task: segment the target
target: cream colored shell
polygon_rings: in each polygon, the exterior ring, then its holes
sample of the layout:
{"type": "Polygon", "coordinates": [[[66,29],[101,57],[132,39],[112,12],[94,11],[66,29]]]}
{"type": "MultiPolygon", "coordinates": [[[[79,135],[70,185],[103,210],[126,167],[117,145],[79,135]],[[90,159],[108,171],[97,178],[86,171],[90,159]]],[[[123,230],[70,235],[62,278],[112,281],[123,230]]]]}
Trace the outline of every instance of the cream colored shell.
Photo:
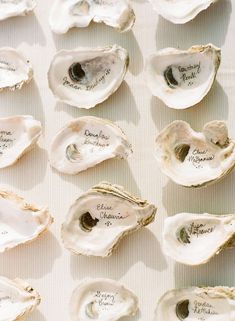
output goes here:
{"type": "Polygon", "coordinates": [[[113,280],[99,278],[101,279],[89,279],[82,281],[74,291],[70,301],[70,313],[72,321],[87,321],[91,320],[104,321],[116,321],[124,317],[135,315],[138,309],[138,299],[134,293],[126,288],[120,283],[113,280]]]}
{"type": "Polygon", "coordinates": [[[235,142],[228,137],[228,131],[225,123],[221,121],[212,121],[206,124],[201,132],[197,132],[192,129],[188,123],[179,120],[173,122],[162,130],[157,136],[155,143],[155,157],[162,172],[172,179],[176,183],[188,187],[199,187],[207,185],[217,181],[229,173],[235,167],[235,142]]]}
{"type": "Polygon", "coordinates": [[[125,49],[117,45],[112,45],[112,46],[93,48],[78,48],[74,50],[60,50],[54,57],[49,68],[48,77],[49,87],[56,98],[60,101],[76,107],[89,109],[106,100],[119,88],[126,74],[129,62],[129,55],[125,49]]]}
{"type": "Polygon", "coordinates": [[[60,130],[53,140],[51,146],[49,155],[51,166],[60,172],[67,174],[76,174],[89,168],[95,166],[103,161],[117,157],[125,160],[132,152],[131,146],[122,130],[115,124],[110,121],[95,117],[89,116],[84,116],[71,121],[60,130]]]}
{"type": "Polygon", "coordinates": [[[193,19],[201,12],[205,10],[212,4],[218,1],[219,0],[186,0],[188,1],[182,0],[149,0],[149,1],[153,6],[153,7],[161,16],[175,24],[183,24],[188,22],[193,19]]]}
{"type": "Polygon", "coordinates": [[[47,208],[40,208],[35,206],[28,203],[22,198],[12,192],[1,190],[0,193],[0,236],[1,234],[0,243],[0,253],[4,252],[15,247],[32,241],[38,238],[39,235],[45,231],[46,231],[53,221],[52,217],[49,213],[47,208]]]}
{"type": "Polygon", "coordinates": [[[93,21],[99,23],[103,22],[103,23],[116,29],[121,32],[125,32],[130,30],[133,26],[135,21],[135,15],[133,10],[131,7],[129,0],[82,0],[55,0],[51,10],[50,15],[49,21],[52,31],[58,34],[63,34],[67,32],[70,28],[74,27],[83,28],[88,26],[93,21]]]}
{"type": "Polygon", "coordinates": [[[192,287],[181,289],[176,289],[166,292],[161,298],[158,303],[157,309],[156,309],[154,321],[197,321],[201,320],[206,321],[235,321],[235,288],[231,288],[219,286],[217,287],[192,287]]]}
{"type": "Polygon", "coordinates": [[[22,16],[26,15],[30,12],[35,9],[36,4],[35,0],[1,0],[0,3],[0,21],[3,20],[7,19],[11,17],[18,16],[22,16]]]}
{"type": "Polygon", "coordinates": [[[186,50],[181,50],[173,48],[167,48],[160,50],[155,54],[151,55],[147,61],[146,68],[146,77],[147,83],[153,95],[157,97],[165,103],[168,107],[176,109],[183,109],[191,107],[200,102],[207,94],[210,90],[215,80],[221,59],[221,50],[213,45],[211,44],[205,45],[194,46],[186,50]]]}
{"type": "Polygon", "coordinates": [[[137,198],[124,191],[123,187],[111,184],[106,182],[103,182],[93,187],[77,199],[70,208],[65,221],[62,226],[62,237],[65,247],[69,250],[77,254],[81,254],[91,256],[98,256],[105,257],[111,255],[113,251],[118,245],[121,240],[124,236],[141,228],[149,224],[154,220],[157,208],[146,201],[137,198]]]}
{"type": "Polygon", "coordinates": [[[230,248],[234,246],[235,230],[235,214],[222,215],[202,214],[181,213],[165,219],[163,234],[163,249],[164,253],[176,261],[188,265],[198,265],[207,263],[212,257],[220,253],[224,248],[230,248]]]}
{"type": "Polygon", "coordinates": [[[29,151],[34,147],[38,140],[41,134],[42,129],[41,127],[41,123],[33,118],[32,116],[24,115],[14,116],[6,118],[0,118],[0,169],[10,166],[17,162],[25,153],[29,151]]]}
{"type": "Polygon", "coordinates": [[[17,89],[21,89],[23,85],[29,83],[33,77],[33,71],[32,66],[28,60],[18,51],[12,48],[6,47],[2,47],[4,48],[0,48],[0,91],[7,90],[7,89],[13,91],[17,89]]]}
{"type": "Polygon", "coordinates": [[[5,277],[0,276],[0,281],[0,321],[22,321],[39,305],[41,300],[39,295],[29,284],[24,281],[20,279],[11,280],[5,277]]]}

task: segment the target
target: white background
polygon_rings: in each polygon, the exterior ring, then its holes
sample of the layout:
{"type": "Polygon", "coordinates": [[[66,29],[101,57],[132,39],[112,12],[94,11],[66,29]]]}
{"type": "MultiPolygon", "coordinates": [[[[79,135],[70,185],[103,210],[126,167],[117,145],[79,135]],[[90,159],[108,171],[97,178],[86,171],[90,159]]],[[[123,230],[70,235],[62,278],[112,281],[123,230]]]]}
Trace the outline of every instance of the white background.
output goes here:
{"type": "Polygon", "coordinates": [[[137,17],[133,31],[121,35],[111,28],[102,25],[92,24],[89,28],[72,30],[67,34],[60,37],[51,33],[48,23],[48,15],[52,1],[40,0],[34,14],[24,17],[13,18],[1,23],[0,34],[0,45],[17,48],[32,61],[35,73],[34,81],[18,92],[5,92],[0,94],[0,113],[2,117],[17,114],[30,114],[42,122],[44,130],[38,147],[23,157],[15,166],[0,171],[0,181],[3,187],[14,191],[23,196],[29,201],[42,205],[48,205],[55,220],[50,232],[33,243],[12,250],[0,256],[0,274],[10,277],[20,277],[29,281],[41,294],[42,302],[38,310],[29,317],[29,321],[69,321],[68,304],[72,291],[83,277],[106,277],[121,281],[134,290],[140,300],[140,312],[133,321],[152,321],[157,301],[164,292],[174,287],[197,285],[235,285],[235,250],[228,250],[216,257],[207,265],[195,268],[185,267],[164,257],[161,248],[161,233],[164,217],[185,211],[190,212],[235,213],[235,171],[220,182],[206,189],[194,190],[182,188],[169,181],[158,169],[153,154],[155,137],[158,131],[175,119],[182,119],[190,122],[194,129],[200,130],[205,122],[216,119],[227,120],[231,136],[235,137],[235,54],[234,50],[235,28],[235,13],[232,7],[233,0],[221,0],[191,22],[185,25],[174,25],[157,15],[147,1],[131,1],[137,17]],[[72,255],[63,248],[60,237],[60,227],[71,203],[91,186],[103,180],[123,185],[127,190],[156,204],[158,208],[156,220],[152,225],[124,239],[112,257],[106,259],[90,258],[72,255]],[[91,110],[80,110],[62,103],[57,103],[49,90],[47,82],[47,72],[51,60],[55,52],[60,49],[72,49],[78,46],[99,46],[113,44],[120,44],[130,52],[130,68],[124,82],[116,93],[104,103],[91,110]],[[171,110],[156,98],[152,97],[145,83],[143,71],[146,57],[157,50],[166,47],[177,47],[184,49],[196,44],[205,44],[210,42],[222,48],[222,62],[215,85],[203,102],[190,109],[182,111],[171,110]],[[122,127],[133,144],[134,154],[128,161],[111,160],[76,176],[61,175],[49,167],[47,150],[53,136],[69,119],[85,115],[93,115],[110,119],[122,127]]]}

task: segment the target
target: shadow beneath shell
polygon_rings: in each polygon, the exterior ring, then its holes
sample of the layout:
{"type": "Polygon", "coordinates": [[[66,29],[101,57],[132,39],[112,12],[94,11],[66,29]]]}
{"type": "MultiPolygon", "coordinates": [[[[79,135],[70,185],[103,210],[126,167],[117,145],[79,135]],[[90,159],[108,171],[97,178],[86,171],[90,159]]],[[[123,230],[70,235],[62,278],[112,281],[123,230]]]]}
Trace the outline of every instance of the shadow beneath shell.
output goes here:
{"type": "Polygon", "coordinates": [[[183,49],[187,49],[193,45],[197,45],[211,43],[218,46],[222,46],[225,42],[231,15],[232,7],[231,0],[223,0],[216,3],[212,5],[206,10],[202,12],[193,20],[185,24],[173,24],[161,17],[159,17],[156,33],[156,41],[157,49],[161,49],[167,47],[171,47],[183,49]],[[184,35],[180,38],[179,35],[184,35]]]}
{"type": "Polygon", "coordinates": [[[121,241],[118,247],[110,257],[102,258],[71,255],[70,268],[72,277],[75,279],[81,279],[87,277],[97,278],[101,277],[114,279],[117,280],[123,277],[128,272],[131,267],[141,261],[147,268],[160,271],[164,270],[166,267],[166,261],[163,255],[158,241],[153,233],[148,228],[144,228],[125,237],[121,241]],[[150,249],[152,250],[145,250],[150,249]]]}
{"type": "MultiPolygon", "coordinates": [[[[45,321],[47,320],[43,314],[38,310],[36,310],[31,314],[27,317],[27,320],[29,321],[45,321]]],[[[39,307],[40,309],[40,306],[39,307]]]]}
{"type": "Polygon", "coordinates": [[[49,231],[39,236],[39,238],[35,240],[30,243],[24,245],[20,245],[0,255],[1,258],[0,263],[0,275],[6,276],[10,278],[20,277],[27,280],[28,278],[39,279],[47,274],[51,272],[56,259],[61,255],[61,249],[59,244],[57,240],[53,234],[49,231]]]}

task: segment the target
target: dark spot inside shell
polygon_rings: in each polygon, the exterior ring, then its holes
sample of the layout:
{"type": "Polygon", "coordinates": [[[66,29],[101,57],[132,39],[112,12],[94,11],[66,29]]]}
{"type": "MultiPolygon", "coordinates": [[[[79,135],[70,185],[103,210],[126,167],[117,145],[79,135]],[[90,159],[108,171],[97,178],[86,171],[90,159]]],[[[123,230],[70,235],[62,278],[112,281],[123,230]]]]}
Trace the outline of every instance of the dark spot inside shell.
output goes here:
{"type": "Polygon", "coordinates": [[[79,162],[77,161],[81,160],[81,156],[76,144],[71,144],[67,146],[66,151],[66,157],[69,161],[74,162],[79,162]]]}
{"type": "Polygon", "coordinates": [[[171,66],[168,66],[166,70],[164,72],[164,77],[166,81],[168,86],[171,88],[173,88],[173,89],[178,86],[178,83],[176,79],[174,78],[172,68],[171,66]]]}
{"type": "Polygon", "coordinates": [[[93,219],[89,212],[87,212],[83,214],[80,217],[80,227],[81,227],[83,231],[88,232],[92,231],[92,228],[100,221],[97,218],[93,219]]]}
{"type": "Polygon", "coordinates": [[[189,307],[188,309],[189,304],[189,300],[185,300],[183,301],[179,301],[181,302],[177,303],[176,308],[176,314],[179,320],[185,320],[189,315],[189,307]]]}
{"type": "Polygon", "coordinates": [[[177,146],[176,145],[174,152],[176,157],[179,161],[184,162],[184,161],[187,156],[190,149],[190,145],[186,144],[181,144],[177,146]]]}
{"type": "Polygon", "coordinates": [[[178,240],[182,243],[186,244],[190,244],[191,243],[190,241],[190,237],[185,228],[182,228],[179,233],[178,238],[178,240]]]}
{"type": "Polygon", "coordinates": [[[69,75],[69,77],[70,77],[72,81],[76,82],[80,82],[85,77],[85,73],[80,63],[76,62],[77,63],[74,63],[70,66],[68,71],[69,75]]]}

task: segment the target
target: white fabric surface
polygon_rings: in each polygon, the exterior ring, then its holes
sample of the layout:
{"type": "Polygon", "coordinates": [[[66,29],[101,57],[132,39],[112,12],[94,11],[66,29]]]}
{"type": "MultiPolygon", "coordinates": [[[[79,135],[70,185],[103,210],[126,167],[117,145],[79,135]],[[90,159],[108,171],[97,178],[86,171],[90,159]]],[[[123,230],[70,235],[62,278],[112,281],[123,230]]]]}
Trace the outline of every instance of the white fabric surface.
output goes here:
{"type": "Polygon", "coordinates": [[[29,281],[41,294],[42,302],[38,310],[29,317],[28,321],[40,321],[69,320],[68,303],[72,292],[80,280],[86,277],[106,277],[119,280],[135,291],[140,300],[140,314],[131,320],[152,321],[157,301],[164,292],[174,287],[197,285],[234,285],[235,250],[227,250],[204,266],[196,268],[184,267],[163,256],[161,249],[161,233],[164,217],[180,212],[231,213],[235,211],[235,199],[234,195],[235,171],[220,182],[205,189],[191,190],[180,187],[169,181],[159,170],[153,155],[154,141],[157,132],[173,120],[180,119],[190,122],[194,129],[200,130],[205,122],[216,119],[222,119],[228,122],[231,136],[235,137],[235,72],[234,36],[235,32],[235,12],[232,7],[234,1],[221,0],[191,22],[185,25],[174,25],[159,17],[148,2],[140,0],[131,1],[137,17],[133,31],[126,34],[119,34],[112,29],[103,25],[92,24],[89,28],[71,30],[68,34],[61,36],[53,35],[49,28],[48,17],[51,1],[40,0],[33,15],[10,19],[1,23],[0,34],[0,45],[18,48],[32,61],[35,73],[35,80],[18,92],[5,92],[0,94],[0,117],[18,114],[30,114],[43,123],[44,131],[38,147],[28,154],[12,167],[0,171],[0,183],[6,188],[14,191],[36,204],[48,205],[55,218],[51,231],[33,243],[10,251],[0,257],[0,274],[10,277],[20,277],[29,281]],[[102,180],[106,180],[123,185],[128,191],[154,202],[158,207],[157,219],[152,225],[124,239],[115,253],[109,259],[90,258],[74,256],[64,249],[60,237],[60,227],[70,205],[82,192],[102,180]],[[108,100],[96,108],[86,111],[55,102],[47,83],[47,71],[54,53],[61,48],[70,49],[80,46],[100,46],[117,43],[130,51],[130,68],[124,82],[118,91],[108,100]],[[215,85],[207,97],[198,105],[188,110],[176,111],[168,108],[156,98],[152,97],[145,83],[143,71],[145,58],[158,49],[171,46],[185,49],[195,44],[203,44],[211,42],[222,48],[222,62],[215,85]],[[95,115],[116,121],[123,129],[133,144],[134,154],[128,161],[111,160],[76,176],[60,175],[49,167],[47,150],[53,136],[69,120],[83,115],[95,115]]]}

